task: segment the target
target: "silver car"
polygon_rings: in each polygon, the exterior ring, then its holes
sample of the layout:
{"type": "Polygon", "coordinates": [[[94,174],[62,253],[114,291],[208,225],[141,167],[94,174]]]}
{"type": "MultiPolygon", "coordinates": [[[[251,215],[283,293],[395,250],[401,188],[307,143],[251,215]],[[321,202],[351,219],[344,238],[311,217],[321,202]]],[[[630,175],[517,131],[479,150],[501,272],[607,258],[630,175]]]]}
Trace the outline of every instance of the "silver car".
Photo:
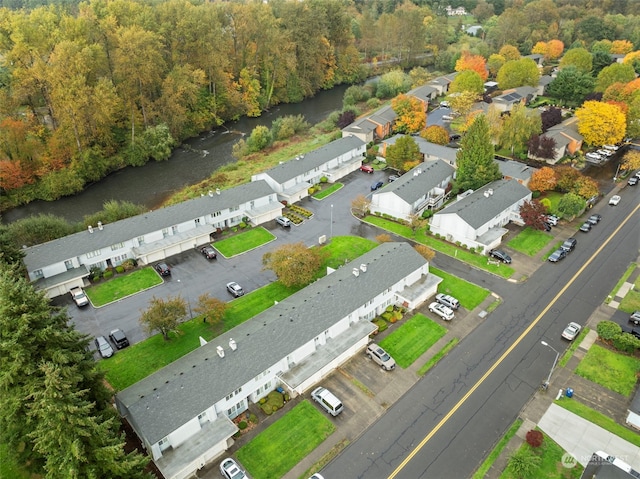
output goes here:
{"type": "Polygon", "coordinates": [[[112,347],[104,336],[99,336],[94,341],[97,349],[101,356],[101,357],[106,358],[113,356],[114,352],[112,347]]]}
{"type": "Polygon", "coordinates": [[[443,320],[448,321],[452,320],[454,317],[454,312],[448,307],[441,304],[437,302],[432,302],[429,306],[429,311],[440,316],[443,320]]]}
{"type": "Polygon", "coordinates": [[[382,348],[374,343],[372,343],[367,346],[366,353],[367,356],[383,368],[383,369],[388,371],[394,369],[396,364],[394,359],[382,348]]]}
{"type": "Polygon", "coordinates": [[[244,470],[242,470],[236,462],[236,461],[230,458],[226,458],[221,462],[220,466],[220,470],[223,476],[228,479],[243,479],[248,478],[244,470]]]}
{"type": "Polygon", "coordinates": [[[580,332],[582,327],[577,323],[573,322],[570,322],[561,335],[563,339],[570,341],[574,340],[578,335],[580,332]]]}

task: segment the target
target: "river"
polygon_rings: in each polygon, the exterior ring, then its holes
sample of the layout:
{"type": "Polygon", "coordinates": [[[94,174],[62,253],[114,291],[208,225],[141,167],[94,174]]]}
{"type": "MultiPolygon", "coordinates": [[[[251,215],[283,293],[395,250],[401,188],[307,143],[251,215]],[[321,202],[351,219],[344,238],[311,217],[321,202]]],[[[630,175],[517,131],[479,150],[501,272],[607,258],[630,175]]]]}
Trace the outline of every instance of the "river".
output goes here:
{"type": "Polygon", "coordinates": [[[128,167],[113,173],[100,181],[88,186],[81,193],[49,202],[45,201],[35,201],[2,213],[2,223],[8,223],[27,217],[45,213],[62,217],[71,222],[81,221],[85,215],[92,214],[100,210],[105,202],[112,199],[128,201],[152,209],[156,208],[175,192],[186,186],[195,184],[209,177],[215,170],[228,163],[236,161],[231,154],[232,147],[244,135],[248,135],[258,124],[270,128],[272,121],[282,116],[302,114],[309,123],[315,124],[324,120],[331,112],[342,109],[342,98],[349,85],[344,85],[325,91],[321,91],[313,97],[296,104],[284,104],[276,106],[258,118],[243,118],[185,141],[186,147],[178,147],[167,161],[156,162],[152,160],[142,167],[128,167]]]}

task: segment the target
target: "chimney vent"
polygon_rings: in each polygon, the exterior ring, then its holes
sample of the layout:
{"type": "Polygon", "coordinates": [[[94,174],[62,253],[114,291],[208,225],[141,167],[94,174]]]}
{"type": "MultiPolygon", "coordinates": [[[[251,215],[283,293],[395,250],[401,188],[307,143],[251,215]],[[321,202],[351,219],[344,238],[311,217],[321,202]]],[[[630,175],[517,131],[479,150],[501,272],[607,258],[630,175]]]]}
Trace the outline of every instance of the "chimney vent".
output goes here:
{"type": "Polygon", "coordinates": [[[493,195],[493,191],[494,192],[492,188],[489,188],[488,191],[489,195],[493,195]]]}
{"type": "Polygon", "coordinates": [[[230,338],[229,340],[229,344],[230,348],[234,351],[237,349],[237,344],[233,338],[230,338]]]}
{"type": "Polygon", "coordinates": [[[218,355],[222,358],[224,357],[224,350],[221,346],[217,346],[216,349],[218,355]]]}
{"type": "Polygon", "coordinates": [[[208,196],[211,197],[213,197],[213,191],[211,190],[208,191],[208,196]]]}
{"type": "Polygon", "coordinates": [[[93,228],[90,224],[88,227],[88,229],[89,233],[93,233],[93,228]]]}
{"type": "Polygon", "coordinates": [[[220,189],[218,188],[216,188],[216,194],[219,195],[220,195],[220,189]]]}
{"type": "Polygon", "coordinates": [[[364,264],[364,263],[360,265],[360,269],[363,273],[367,271],[367,264],[364,264]]]}
{"type": "Polygon", "coordinates": [[[359,275],[359,269],[357,268],[353,268],[353,275],[356,277],[360,276],[359,275]]]}
{"type": "Polygon", "coordinates": [[[103,225],[101,221],[98,221],[97,226],[98,224],[98,229],[101,230],[103,230],[103,225]]]}
{"type": "Polygon", "coordinates": [[[488,191],[486,191],[483,193],[486,198],[488,198],[490,195],[488,191]]]}

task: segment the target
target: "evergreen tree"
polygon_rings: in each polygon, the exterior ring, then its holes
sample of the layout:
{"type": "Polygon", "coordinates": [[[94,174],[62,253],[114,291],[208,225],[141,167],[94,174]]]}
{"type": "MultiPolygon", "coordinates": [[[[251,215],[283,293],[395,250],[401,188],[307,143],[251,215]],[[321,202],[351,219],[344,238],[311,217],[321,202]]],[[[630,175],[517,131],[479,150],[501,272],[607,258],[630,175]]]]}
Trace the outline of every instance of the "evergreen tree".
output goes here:
{"type": "Polygon", "coordinates": [[[478,115],[461,141],[461,148],[457,154],[457,174],[456,183],[459,190],[464,191],[471,189],[475,190],[490,182],[501,178],[502,176],[497,165],[494,160],[495,151],[490,139],[488,123],[484,115],[478,115]]]}
{"type": "Polygon", "coordinates": [[[103,375],[97,369],[91,352],[87,350],[88,339],[69,326],[66,313],[51,308],[48,300],[43,293],[34,291],[33,286],[16,270],[0,263],[0,407],[3,412],[0,416],[0,441],[16,452],[19,463],[29,465],[34,472],[45,473],[45,478],[147,478],[144,468],[148,459],[136,453],[125,454],[124,439],[119,435],[116,414],[109,402],[111,394],[103,384],[103,375]]]}

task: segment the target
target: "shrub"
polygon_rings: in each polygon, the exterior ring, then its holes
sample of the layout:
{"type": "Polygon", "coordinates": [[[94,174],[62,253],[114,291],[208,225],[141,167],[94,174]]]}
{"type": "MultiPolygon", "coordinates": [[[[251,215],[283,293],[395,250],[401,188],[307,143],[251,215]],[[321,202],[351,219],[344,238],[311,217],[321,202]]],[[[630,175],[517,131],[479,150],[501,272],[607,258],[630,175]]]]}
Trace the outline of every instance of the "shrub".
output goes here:
{"type": "Polygon", "coordinates": [[[325,176],[324,176],[320,178],[320,182],[322,183],[326,183],[328,182],[328,178],[325,176]]]}
{"type": "Polygon", "coordinates": [[[621,333],[613,338],[612,343],[615,348],[620,351],[631,354],[637,349],[640,349],[640,340],[631,334],[627,333],[621,333]]]}
{"type": "Polygon", "coordinates": [[[386,313],[382,313],[381,316],[385,321],[390,321],[391,317],[392,317],[392,313],[390,312],[384,312],[386,313]]]}
{"type": "Polygon", "coordinates": [[[599,337],[603,340],[607,341],[612,340],[617,336],[621,334],[622,330],[620,325],[612,321],[601,321],[597,326],[596,330],[599,337]]]}
{"type": "Polygon", "coordinates": [[[531,447],[536,448],[540,447],[542,445],[544,437],[542,432],[537,430],[531,430],[526,433],[526,441],[531,447]]]}
{"type": "Polygon", "coordinates": [[[93,282],[97,282],[100,281],[101,277],[101,275],[95,275],[97,276],[92,276],[92,280],[93,282]]]}
{"type": "Polygon", "coordinates": [[[102,273],[102,271],[100,267],[94,265],[90,267],[90,275],[93,277],[97,277],[98,279],[101,277],[102,273]]]}
{"type": "Polygon", "coordinates": [[[249,422],[253,424],[257,424],[258,423],[258,419],[256,415],[254,414],[250,414],[249,418],[249,422]]]}
{"type": "Polygon", "coordinates": [[[238,428],[241,430],[243,430],[247,428],[248,426],[247,422],[244,421],[240,421],[238,424],[238,428]]]}
{"type": "Polygon", "coordinates": [[[121,265],[125,271],[129,271],[135,268],[136,264],[136,261],[133,259],[126,259],[121,265]]]}
{"type": "Polygon", "coordinates": [[[114,273],[113,274],[113,270],[108,270],[104,272],[102,276],[103,276],[104,279],[108,279],[112,277],[114,273]]]}
{"type": "Polygon", "coordinates": [[[246,228],[247,226],[247,224],[243,221],[239,223],[238,227],[242,229],[246,228]]]}
{"type": "Polygon", "coordinates": [[[378,332],[380,332],[380,333],[384,331],[388,328],[388,325],[386,321],[385,321],[381,318],[375,318],[372,322],[378,326],[378,332]]]}
{"type": "Polygon", "coordinates": [[[122,265],[117,265],[115,269],[118,274],[120,274],[124,273],[125,269],[122,265]]]}

